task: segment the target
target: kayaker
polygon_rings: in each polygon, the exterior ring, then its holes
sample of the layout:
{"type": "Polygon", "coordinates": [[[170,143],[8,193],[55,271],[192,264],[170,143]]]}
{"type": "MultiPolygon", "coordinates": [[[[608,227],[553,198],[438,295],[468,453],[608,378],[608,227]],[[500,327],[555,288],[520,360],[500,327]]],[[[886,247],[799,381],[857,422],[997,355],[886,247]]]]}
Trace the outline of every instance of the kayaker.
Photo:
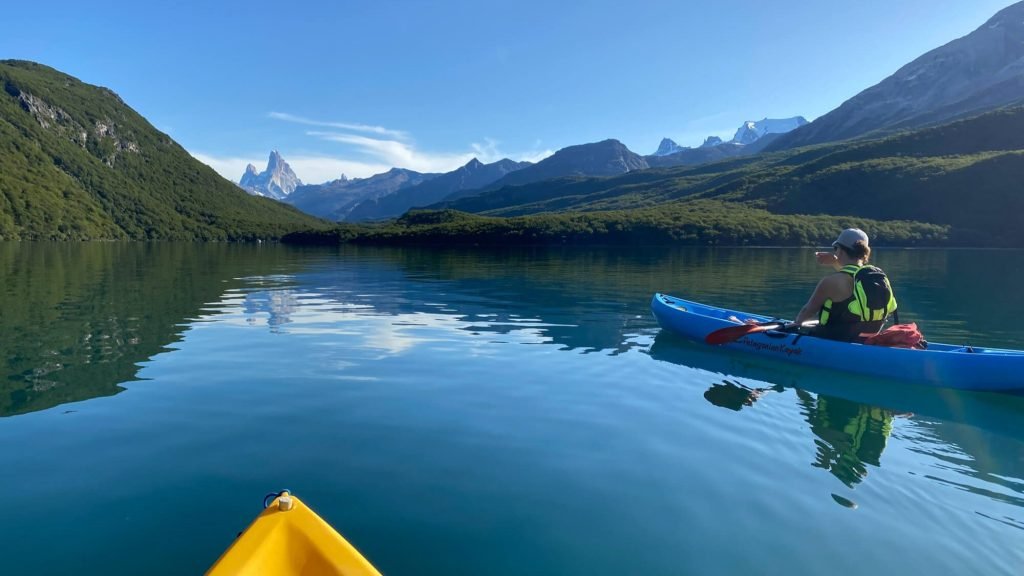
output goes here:
{"type": "Polygon", "coordinates": [[[836,273],[830,274],[821,280],[810,298],[798,314],[795,322],[799,324],[817,318],[820,324],[812,330],[813,335],[836,340],[857,341],[866,336],[877,334],[883,327],[888,316],[896,311],[896,301],[885,273],[876,267],[868,265],[871,251],[867,234],[860,229],[850,228],[842,231],[832,246],[832,252],[816,252],[817,263],[833,268],[836,273]]]}

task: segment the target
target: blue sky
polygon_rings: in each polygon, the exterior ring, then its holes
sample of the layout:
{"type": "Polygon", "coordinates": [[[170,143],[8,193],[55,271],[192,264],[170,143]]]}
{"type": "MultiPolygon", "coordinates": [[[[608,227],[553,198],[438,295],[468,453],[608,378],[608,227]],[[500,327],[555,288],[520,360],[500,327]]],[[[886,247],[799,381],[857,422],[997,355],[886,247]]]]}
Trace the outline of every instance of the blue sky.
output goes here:
{"type": "Polygon", "coordinates": [[[319,182],[345,174],[362,177],[397,166],[423,171],[448,171],[476,156],[487,162],[506,157],[534,160],[567,145],[617,138],[639,154],[651,153],[665,135],[684,145],[697,145],[709,134],[728,138],[744,120],[799,115],[814,119],[926,51],[970,32],[1011,2],[1004,0],[861,0],[853,3],[816,0],[757,0],[592,2],[378,1],[348,2],[83,2],[11,3],[3,8],[0,58],[32,59],[112,90],[162,130],[227,177],[237,181],[247,161],[263,167],[270,149],[278,149],[305,182],[319,182]]]}

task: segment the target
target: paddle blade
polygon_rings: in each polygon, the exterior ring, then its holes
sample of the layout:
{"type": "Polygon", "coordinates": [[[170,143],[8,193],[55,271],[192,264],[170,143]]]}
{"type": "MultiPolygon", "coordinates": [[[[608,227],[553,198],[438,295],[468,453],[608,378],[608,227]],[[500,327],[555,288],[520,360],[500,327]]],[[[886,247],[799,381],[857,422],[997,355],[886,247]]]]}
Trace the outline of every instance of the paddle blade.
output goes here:
{"type": "Polygon", "coordinates": [[[705,338],[706,344],[716,345],[723,344],[735,341],[747,335],[776,329],[784,325],[783,323],[771,323],[767,324],[745,324],[723,328],[710,333],[705,338]]]}

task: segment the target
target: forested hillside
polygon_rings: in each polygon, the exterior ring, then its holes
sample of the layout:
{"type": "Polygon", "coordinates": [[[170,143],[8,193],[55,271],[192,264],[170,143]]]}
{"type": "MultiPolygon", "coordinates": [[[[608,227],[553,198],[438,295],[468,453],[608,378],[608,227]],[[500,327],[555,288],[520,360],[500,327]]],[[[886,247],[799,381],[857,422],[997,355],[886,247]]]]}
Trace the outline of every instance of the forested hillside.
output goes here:
{"type": "Polygon", "coordinates": [[[0,216],[0,239],[157,239],[214,240],[272,238],[297,229],[321,226],[320,221],[272,200],[250,196],[195,159],[169,137],[158,131],[110,90],[90,85],[45,66],[26,61],[0,61],[0,216]]]}

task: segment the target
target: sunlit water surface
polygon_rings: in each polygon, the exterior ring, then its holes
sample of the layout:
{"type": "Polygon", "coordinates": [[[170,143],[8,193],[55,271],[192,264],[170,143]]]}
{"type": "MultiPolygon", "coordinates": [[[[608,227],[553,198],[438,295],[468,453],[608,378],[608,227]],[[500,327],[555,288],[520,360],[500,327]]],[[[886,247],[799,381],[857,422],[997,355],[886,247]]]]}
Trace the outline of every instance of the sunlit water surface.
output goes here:
{"type": "MultiPolygon", "coordinates": [[[[316,509],[387,575],[698,574],[1021,574],[1024,566],[1024,397],[926,389],[755,360],[662,335],[648,309],[654,291],[766,314],[794,315],[820,275],[808,250],[765,249],[448,251],[381,249],[302,250],[278,246],[0,244],[0,367],[0,493],[0,574],[186,574],[203,572],[257,513],[264,493],[288,487],[316,509]]],[[[894,279],[904,319],[918,321],[929,340],[1024,348],[1024,299],[992,288],[1024,282],[1024,252],[881,251],[875,259],[894,279]]]]}

